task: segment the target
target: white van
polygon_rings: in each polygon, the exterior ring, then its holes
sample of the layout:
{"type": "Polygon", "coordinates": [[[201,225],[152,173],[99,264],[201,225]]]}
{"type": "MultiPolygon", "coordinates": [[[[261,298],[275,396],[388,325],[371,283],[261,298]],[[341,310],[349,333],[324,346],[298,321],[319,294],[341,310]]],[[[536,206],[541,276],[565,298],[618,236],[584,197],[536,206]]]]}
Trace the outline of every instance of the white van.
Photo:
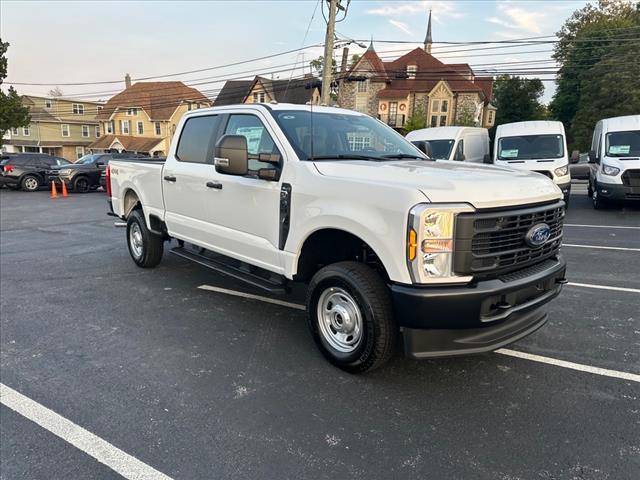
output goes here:
{"type": "Polygon", "coordinates": [[[447,127],[438,127],[421,129],[412,131],[407,134],[406,138],[421,149],[421,142],[429,142],[431,148],[432,158],[439,160],[450,160],[465,161],[479,163],[485,162],[485,156],[489,157],[489,139],[488,130],[484,128],[472,127],[451,126],[447,127]]]}
{"type": "Polygon", "coordinates": [[[591,168],[589,181],[588,194],[592,197],[594,209],[602,208],[609,201],[640,200],[640,115],[631,115],[604,119],[597,122],[593,133],[591,149],[589,153],[589,161],[591,168]]]}
{"type": "MultiPolygon", "coordinates": [[[[497,165],[537,172],[548,176],[561,190],[568,205],[571,184],[567,147],[564,127],[562,123],[557,121],[525,121],[500,125],[497,127],[494,146],[493,163],[497,165]]],[[[576,151],[571,160],[575,164],[579,159],[576,151]]]]}

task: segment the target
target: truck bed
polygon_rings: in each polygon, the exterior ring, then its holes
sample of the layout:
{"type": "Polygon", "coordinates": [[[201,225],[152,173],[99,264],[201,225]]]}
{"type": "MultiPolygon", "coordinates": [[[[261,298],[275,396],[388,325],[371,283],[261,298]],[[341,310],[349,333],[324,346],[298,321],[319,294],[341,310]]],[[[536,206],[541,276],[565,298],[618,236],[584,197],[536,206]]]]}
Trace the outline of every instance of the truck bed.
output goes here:
{"type": "Polygon", "coordinates": [[[165,160],[161,159],[148,160],[137,158],[112,160],[109,164],[110,172],[111,194],[110,199],[114,213],[121,217],[127,214],[131,206],[129,202],[132,201],[127,196],[127,192],[131,191],[139,196],[139,200],[145,207],[145,214],[153,214],[162,219],[164,218],[164,205],[162,189],[162,176],[165,160]]]}

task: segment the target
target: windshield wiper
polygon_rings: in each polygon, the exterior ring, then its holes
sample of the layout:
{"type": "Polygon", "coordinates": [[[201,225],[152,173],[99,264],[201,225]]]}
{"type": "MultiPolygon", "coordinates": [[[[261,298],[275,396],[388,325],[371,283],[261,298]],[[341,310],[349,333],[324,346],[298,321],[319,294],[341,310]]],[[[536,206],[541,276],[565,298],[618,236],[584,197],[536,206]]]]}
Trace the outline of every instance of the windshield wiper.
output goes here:
{"type": "Polygon", "coordinates": [[[380,157],[354,154],[336,154],[334,155],[325,155],[310,157],[306,160],[312,161],[323,160],[341,160],[345,159],[350,160],[366,160],[381,161],[380,157]]]}
{"type": "Polygon", "coordinates": [[[428,160],[432,160],[430,158],[418,155],[402,153],[395,153],[397,154],[392,154],[382,155],[381,158],[398,159],[411,159],[428,160]]]}

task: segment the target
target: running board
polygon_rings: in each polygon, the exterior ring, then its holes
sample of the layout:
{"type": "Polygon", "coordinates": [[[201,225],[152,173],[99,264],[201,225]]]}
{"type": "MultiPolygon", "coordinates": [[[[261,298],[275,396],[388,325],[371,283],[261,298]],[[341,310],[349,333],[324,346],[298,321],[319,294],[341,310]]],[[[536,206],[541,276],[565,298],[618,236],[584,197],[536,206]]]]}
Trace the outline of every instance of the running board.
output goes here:
{"type": "Polygon", "coordinates": [[[169,251],[178,256],[194,262],[220,273],[236,279],[260,289],[275,294],[283,294],[287,293],[286,280],[283,276],[280,282],[268,279],[247,271],[240,267],[234,266],[229,264],[189,250],[184,247],[175,247],[169,251]]]}

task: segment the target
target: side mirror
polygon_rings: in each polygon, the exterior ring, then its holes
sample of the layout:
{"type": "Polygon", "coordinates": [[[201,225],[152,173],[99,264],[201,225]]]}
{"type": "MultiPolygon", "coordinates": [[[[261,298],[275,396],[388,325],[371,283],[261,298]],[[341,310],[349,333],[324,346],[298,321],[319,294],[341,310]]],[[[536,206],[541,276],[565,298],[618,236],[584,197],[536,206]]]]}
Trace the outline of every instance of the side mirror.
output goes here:
{"type": "Polygon", "coordinates": [[[215,157],[214,162],[216,171],[225,174],[242,176],[248,174],[248,150],[246,137],[239,135],[224,135],[217,143],[215,149],[215,157]]]}
{"type": "Polygon", "coordinates": [[[413,141],[412,143],[429,158],[432,158],[433,156],[432,148],[430,142],[426,141],[413,141]]]}
{"type": "Polygon", "coordinates": [[[569,162],[569,163],[574,164],[578,163],[580,158],[580,154],[578,150],[574,150],[571,155],[569,162]]]}
{"type": "Polygon", "coordinates": [[[491,158],[489,154],[487,153],[488,154],[484,154],[483,159],[483,163],[486,164],[491,164],[493,163],[491,158]]]}
{"type": "Polygon", "coordinates": [[[596,163],[596,153],[594,150],[590,150],[588,154],[589,162],[590,163],[596,163]]]}

